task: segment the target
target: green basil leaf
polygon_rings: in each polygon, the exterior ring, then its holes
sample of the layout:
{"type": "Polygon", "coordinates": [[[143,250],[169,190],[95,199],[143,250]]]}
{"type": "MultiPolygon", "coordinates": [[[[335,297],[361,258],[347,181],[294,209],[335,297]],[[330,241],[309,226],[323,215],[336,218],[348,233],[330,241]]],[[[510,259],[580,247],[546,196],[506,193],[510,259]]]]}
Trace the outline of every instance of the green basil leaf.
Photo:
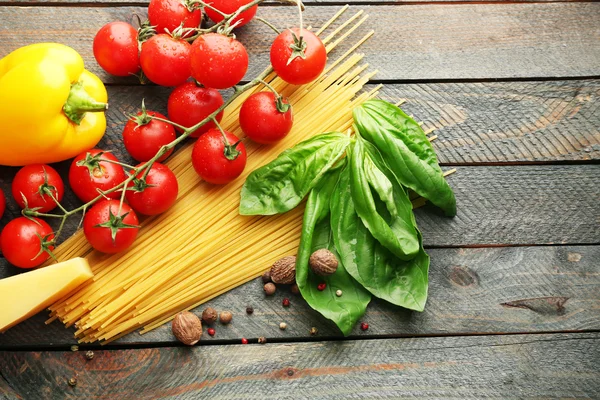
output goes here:
{"type": "Polygon", "coordinates": [[[416,256],[419,251],[418,237],[413,218],[412,207],[402,206],[410,202],[406,193],[402,190],[393,190],[391,181],[376,166],[365,151],[365,142],[359,138],[349,153],[350,166],[349,170],[350,182],[350,189],[357,213],[372,235],[386,248],[398,257],[407,260],[416,256]],[[375,199],[371,191],[372,185],[388,208],[389,218],[382,216],[377,208],[375,199]],[[364,172],[366,168],[370,173],[364,172]],[[397,203],[403,207],[398,208],[397,203]]]}
{"type": "Polygon", "coordinates": [[[340,170],[336,169],[335,171],[330,171],[323,179],[322,183],[312,190],[308,198],[304,215],[302,235],[296,263],[296,281],[303,297],[311,307],[336,324],[345,336],[351,332],[352,328],[364,313],[371,298],[370,293],[351,277],[345,269],[335,248],[329,221],[329,201],[335,189],[340,170]],[[338,267],[335,273],[326,277],[316,276],[309,267],[308,261],[312,252],[325,247],[335,254],[339,261],[338,267]],[[322,282],[326,283],[326,290],[318,291],[317,286],[322,282]],[[340,298],[334,293],[339,289],[343,293],[340,298]]]}
{"type": "Polygon", "coordinates": [[[356,212],[350,189],[350,172],[346,170],[341,172],[337,189],[333,194],[331,200],[331,228],[333,232],[334,242],[347,272],[366,289],[372,294],[393,304],[417,311],[423,311],[428,296],[428,281],[429,257],[423,249],[420,233],[419,238],[420,249],[416,257],[408,261],[404,261],[396,257],[384,247],[373,237],[356,212]]]}
{"type": "Polygon", "coordinates": [[[383,156],[388,166],[401,184],[413,190],[439,207],[449,216],[456,216],[456,200],[453,192],[443,175],[433,148],[419,124],[404,113],[400,108],[382,100],[369,100],[353,110],[354,121],[359,135],[376,146],[383,156]]]}
{"type": "Polygon", "coordinates": [[[271,215],[286,212],[297,206],[322,177],[344,153],[351,141],[349,137],[341,133],[334,132],[315,136],[281,153],[276,159],[251,173],[242,187],[239,211],[240,215],[271,215]]]}

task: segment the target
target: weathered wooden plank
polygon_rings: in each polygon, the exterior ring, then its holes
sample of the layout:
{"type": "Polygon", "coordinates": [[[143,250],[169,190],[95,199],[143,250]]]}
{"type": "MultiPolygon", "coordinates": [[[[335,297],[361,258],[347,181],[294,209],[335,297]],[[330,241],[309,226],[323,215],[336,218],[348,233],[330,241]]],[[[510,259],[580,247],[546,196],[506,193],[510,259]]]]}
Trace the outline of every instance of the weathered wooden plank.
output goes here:
{"type": "Polygon", "coordinates": [[[284,344],[217,346],[189,348],[162,348],[129,350],[95,351],[93,360],[86,360],[83,352],[0,352],[4,378],[22,397],[33,400],[47,398],[133,398],[142,399],[175,398],[181,399],[242,397],[246,399],[283,398],[289,399],[390,398],[412,397],[425,398],[596,398],[600,388],[600,334],[534,335],[427,338],[373,340],[284,344]],[[77,387],[70,387],[66,381],[73,377],[77,377],[77,387]]]}
{"type": "MultiPolygon", "coordinates": [[[[390,80],[469,79],[578,76],[600,75],[600,34],[596,24],[600,19],[600,3],[567,3],[531,4],[521,3],[508,6],[500,4],[454,5],[359,6],[350,8],[350,12],[363,8],[370,17],[370,26],[359,29],[352,37],[357,39],[372,28],[376,31],[375,36],[361,48],[370,63],[381,71],[376,78],[390,80]]],[[[108,82],[118,82],[102,72],[93,59],[91,42],[95,33],[105,23],[115,20],[131,20],[133,12],[145,16],[145,9],[141,7],[35,7],[36,17],[34,23],[29,16],[32,9],[20,7],[2,7],[3,23],[0,32],[0,54],[5,54],[25,44],[42,41],[56,41],[71,45],[81,53],[89,68],[108,82]]],[[[268,48],[273,35],[265,25],[254,23],[240,29],[238,36],[247,47],[251,55],[251,65],[247,77],[254,76],[265,67],[268,61],[268,48]]],[[[260,14],[279,26],[283,27],[296,22],[292,7],[263,7],[260,14]]],[[[319,26],[334,13],[335,8],[320,6],[307,7],[305,18],[308,24],[319,26]]],[[[340,49],[348,48],[354,41],[349,40],[340,49]]],[[[135,82],[133,77],[126,82],[135,82]]]]}
{"type": "MultiPolygon", "coordinates": [[[[417,336],[446,334],[503,333],[600,330],[600,246],[559,246],[555,247],[516,247],[469,249],[429,249],[431,259],[429,300],[423,313],[411,312],[375,299],[362,320],[370,324],[369,330],[363,333],[357,325],[352,333],[352,337],[377,337],[393,335],[417,336]]],[[[235,315],[230,326],[214,325],[217,333],[213,339],[204,332],[203,343],[225,340],[255,339],[261,336],[280,340],[308,337],[310,327],[318,327],[318,338],[340,336],[339,330],[330,322],[313,310],[297,295],[292,295],[287,287],[280,287],[274,296],[265,298],[260,278],[231,291],[194,310],[199,315],[207,305],[219,311],[229,310],[235,315]],[[290,299],[291,307],[283,308],[282,301],[285,297],[290,299]],[[279,329],[279,322],[286,322],[288,328],[284,331],[279,329]],[[245,311],[248,305],[255,309],[250,317],[245,311]]],[[[59,322],[44,326],[47,313],[42,313],[0,335],[0,349],[29,348],[37,346],[67,346],[76,343],[71,329],[65,330],[59,322]]],[[[131,334],[119,340],[117,344],[175,343],[169,323],[145,335],[131,334]]],[[[12,272],[0,269],[0,275],[12,272]]]]}
{"type": "MultiPolygon", "coordinates": [[[[425,245],[431,247],[450,246],[454,247],[513,244],[518,245],[553,244],[600,244],[600,231],[598,227],[600,220],[600,187],[598,180],[600,165],[588,165],[509,166],[457,167],[457,173],[448,178],[457,198],[458,212],[456,218],[445,218],[436,208],[426,206],[415,211],[417,221],[423,234],[425,245]]],[[[0,168],[1,186],[5,193],[9,193],[8,188],[16,168],[0,168]]],[[[0,225],[19,215],[20,211],[11,199],[0,225]]],[[[69,190],[63,202],[70,210],[80,203],[69,190]]],[[[79,219],[74,217],[69,220],[65,233],[65,237],[75,232],[79,219]]],[[[58,167],[62,177],[67,177],[68,163],[62,162],[58,167]]],[[[48,221],[56,227],[59,220],[48,221]]]]}

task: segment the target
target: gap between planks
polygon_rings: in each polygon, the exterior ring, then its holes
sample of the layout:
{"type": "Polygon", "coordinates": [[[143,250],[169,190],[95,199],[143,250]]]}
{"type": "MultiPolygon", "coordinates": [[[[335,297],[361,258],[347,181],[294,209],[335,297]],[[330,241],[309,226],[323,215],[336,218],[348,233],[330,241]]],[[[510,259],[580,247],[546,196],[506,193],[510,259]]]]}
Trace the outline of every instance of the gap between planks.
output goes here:
{"type": "MultiPolygon", "coordinates": [[[[391,339],[418,339],[456,337],[477,337],[510,336],[523,335],[534,338],[543,335],[580,334],[600,333],[596,328],[589,330],[554,330],[530,332],[526,331],[514,332],[481,332],[449,333],[415,334],[411,335],[403,334],[364,335],[347,337],[335,336],[323,336],[319,337],[305,336],[282,338],[267,338],[267,344],[285,344],[331,342],[352,341],[371,341],[391,339]]],[[[78,351],[89,350],[136,350],[158,348],[191,348],[175,340],[171,342],[119,343],[112,342],[105,345],[96,343],[92,344],[78,344],[78,351]]],[[[55,352],[72,351],[72,345],[61,345],[54,346],[50,345],[28,346],[11,346],[3,347],[1,351],[35,352],[44,351],[55,352]]],[[[232,345],[243,345],[238,339],[212,339],[208,341],[203,341],[192,347],[202,347],[232,345]]],[[[247,338],[250,344],[257,344],[258,338],[247,338]]]]}

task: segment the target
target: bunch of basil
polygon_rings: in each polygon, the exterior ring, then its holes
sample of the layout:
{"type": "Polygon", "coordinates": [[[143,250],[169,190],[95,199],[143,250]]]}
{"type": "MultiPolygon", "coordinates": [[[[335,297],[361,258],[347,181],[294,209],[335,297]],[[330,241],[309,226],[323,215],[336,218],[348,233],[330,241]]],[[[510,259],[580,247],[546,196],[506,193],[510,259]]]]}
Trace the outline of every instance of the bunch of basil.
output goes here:
{"type": "Polygon", "coordinates": [[[250,174],[241,191],[240,215],[270,215],[287,212],[298,205],[308,195],[304,213],[302,233],[296,264],[296,281],[304,298],[310,306],[336,323],[344,335],[348,335],[354,325],[364,313],[372,295],[408,309],[423,311],[427,299],[429,259],[423,248],[421,235],[417,228],[407,189],[412,190],[443,209],[447,216],[455,216],[456,206],[454,194],[444,178],[433,149],[421,127],[398,107],[382,100],[369,100],[354,110],[355,138],[337,132],[318,135],[283,152],[273,161],[250,174]],[[309,255],[314,251],[325,247],[335,254],[340,262],[336,273],[326,277],[316,276],[308,266],[309,255]],[[320,292],[316,285],[326,281],[326,289],[320,292]],[[334,294],[339,288],[344,293],[340,298],[334,294]]]}

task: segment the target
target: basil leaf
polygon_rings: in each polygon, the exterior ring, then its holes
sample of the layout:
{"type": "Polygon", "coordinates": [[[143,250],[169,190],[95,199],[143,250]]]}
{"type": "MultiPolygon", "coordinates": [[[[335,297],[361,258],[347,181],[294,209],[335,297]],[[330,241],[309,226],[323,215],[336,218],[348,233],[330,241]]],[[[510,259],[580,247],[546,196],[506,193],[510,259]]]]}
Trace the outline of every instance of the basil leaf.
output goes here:
{"type": "Polygon", "coordinates": [[[373,236],[385,247],[398,257],[407,260],[413,258],[419,251],[417,232],[414,223],[412,211],[412,206],[406,207],[410,202],[406,193],[402,189],[393,191],[392,182],[377,167],[365,151],[365,142],[358,138],[349,154],[350,166],[349,170],[351,195],[358,215],[373,236]],[[384,218],[377,208],[375,199],[371,191],[371,185],[385,203],[389,213],[388,218],[384,218]],[[402,207],[397,207],[398,203],[402,207]]]}
{"type": "Polygon", "coordinates": [[[322,177],[344,153],[350,142],[350,138],[342,133],[333,132],[315,136],[281,153],[276,159],[251,173],[242,187],[239,211],[240,215],[271,215],[288,211],[297,206],[322,177]]]}
{"type": "Polygon", "coordinates": [[[451,188],[446,181],[440,168],[433,148],[422,129],[417,122],[408,116],[399,108],[387,102],[380,100],[369,100],[353,110],[354,121],[358,132],[362,137],[376,146],[399,182],[443,209],[447,216],[456,216],[456,200],[451,188]]]}
{"type": "Polygon", "coordinates": [[[420,233],[418,235],[420,248],[416,257],[408,261],[404,261],[396,257],[386,249],[373,237],[356,212],[350,188],[350,172],[346,170],[341,172],[338,184],[338,188],[333,194],[331,200],[331,225],[335,245],[339,252],[340,258],[347,272],[366,289],[372,294],[393,304],[417,311],[423,311],[428,296],[428,281],[429,259],[422,246],[422,241],[420,233]]]}
{"type": "Polygon", "coordinates": [[[341,170],[337,169],[326,174],[321,184],[312,190],[308,198],[304,215],[301,241],[297,257],[296,270],[296,281],[303,297],[311,307],[336,324],[345,336],[351,332],[352,328],[364,313],[371,298],[370,293],[351,277],[345,269],[335,248],[329,221],[329,202],[336,185],[341,170]],[[321,248],[326,248],[333,252],[339,261],[337,270],[334,274],[324,277],[314,274],[308,264],[311,253],[321,248]],[[318,283],[326,282],[326,288],[322,292],[317,289],[318,283]],[[334,293],[338,290],[342,290],[343,295],[339,297],[334,293]]]}

